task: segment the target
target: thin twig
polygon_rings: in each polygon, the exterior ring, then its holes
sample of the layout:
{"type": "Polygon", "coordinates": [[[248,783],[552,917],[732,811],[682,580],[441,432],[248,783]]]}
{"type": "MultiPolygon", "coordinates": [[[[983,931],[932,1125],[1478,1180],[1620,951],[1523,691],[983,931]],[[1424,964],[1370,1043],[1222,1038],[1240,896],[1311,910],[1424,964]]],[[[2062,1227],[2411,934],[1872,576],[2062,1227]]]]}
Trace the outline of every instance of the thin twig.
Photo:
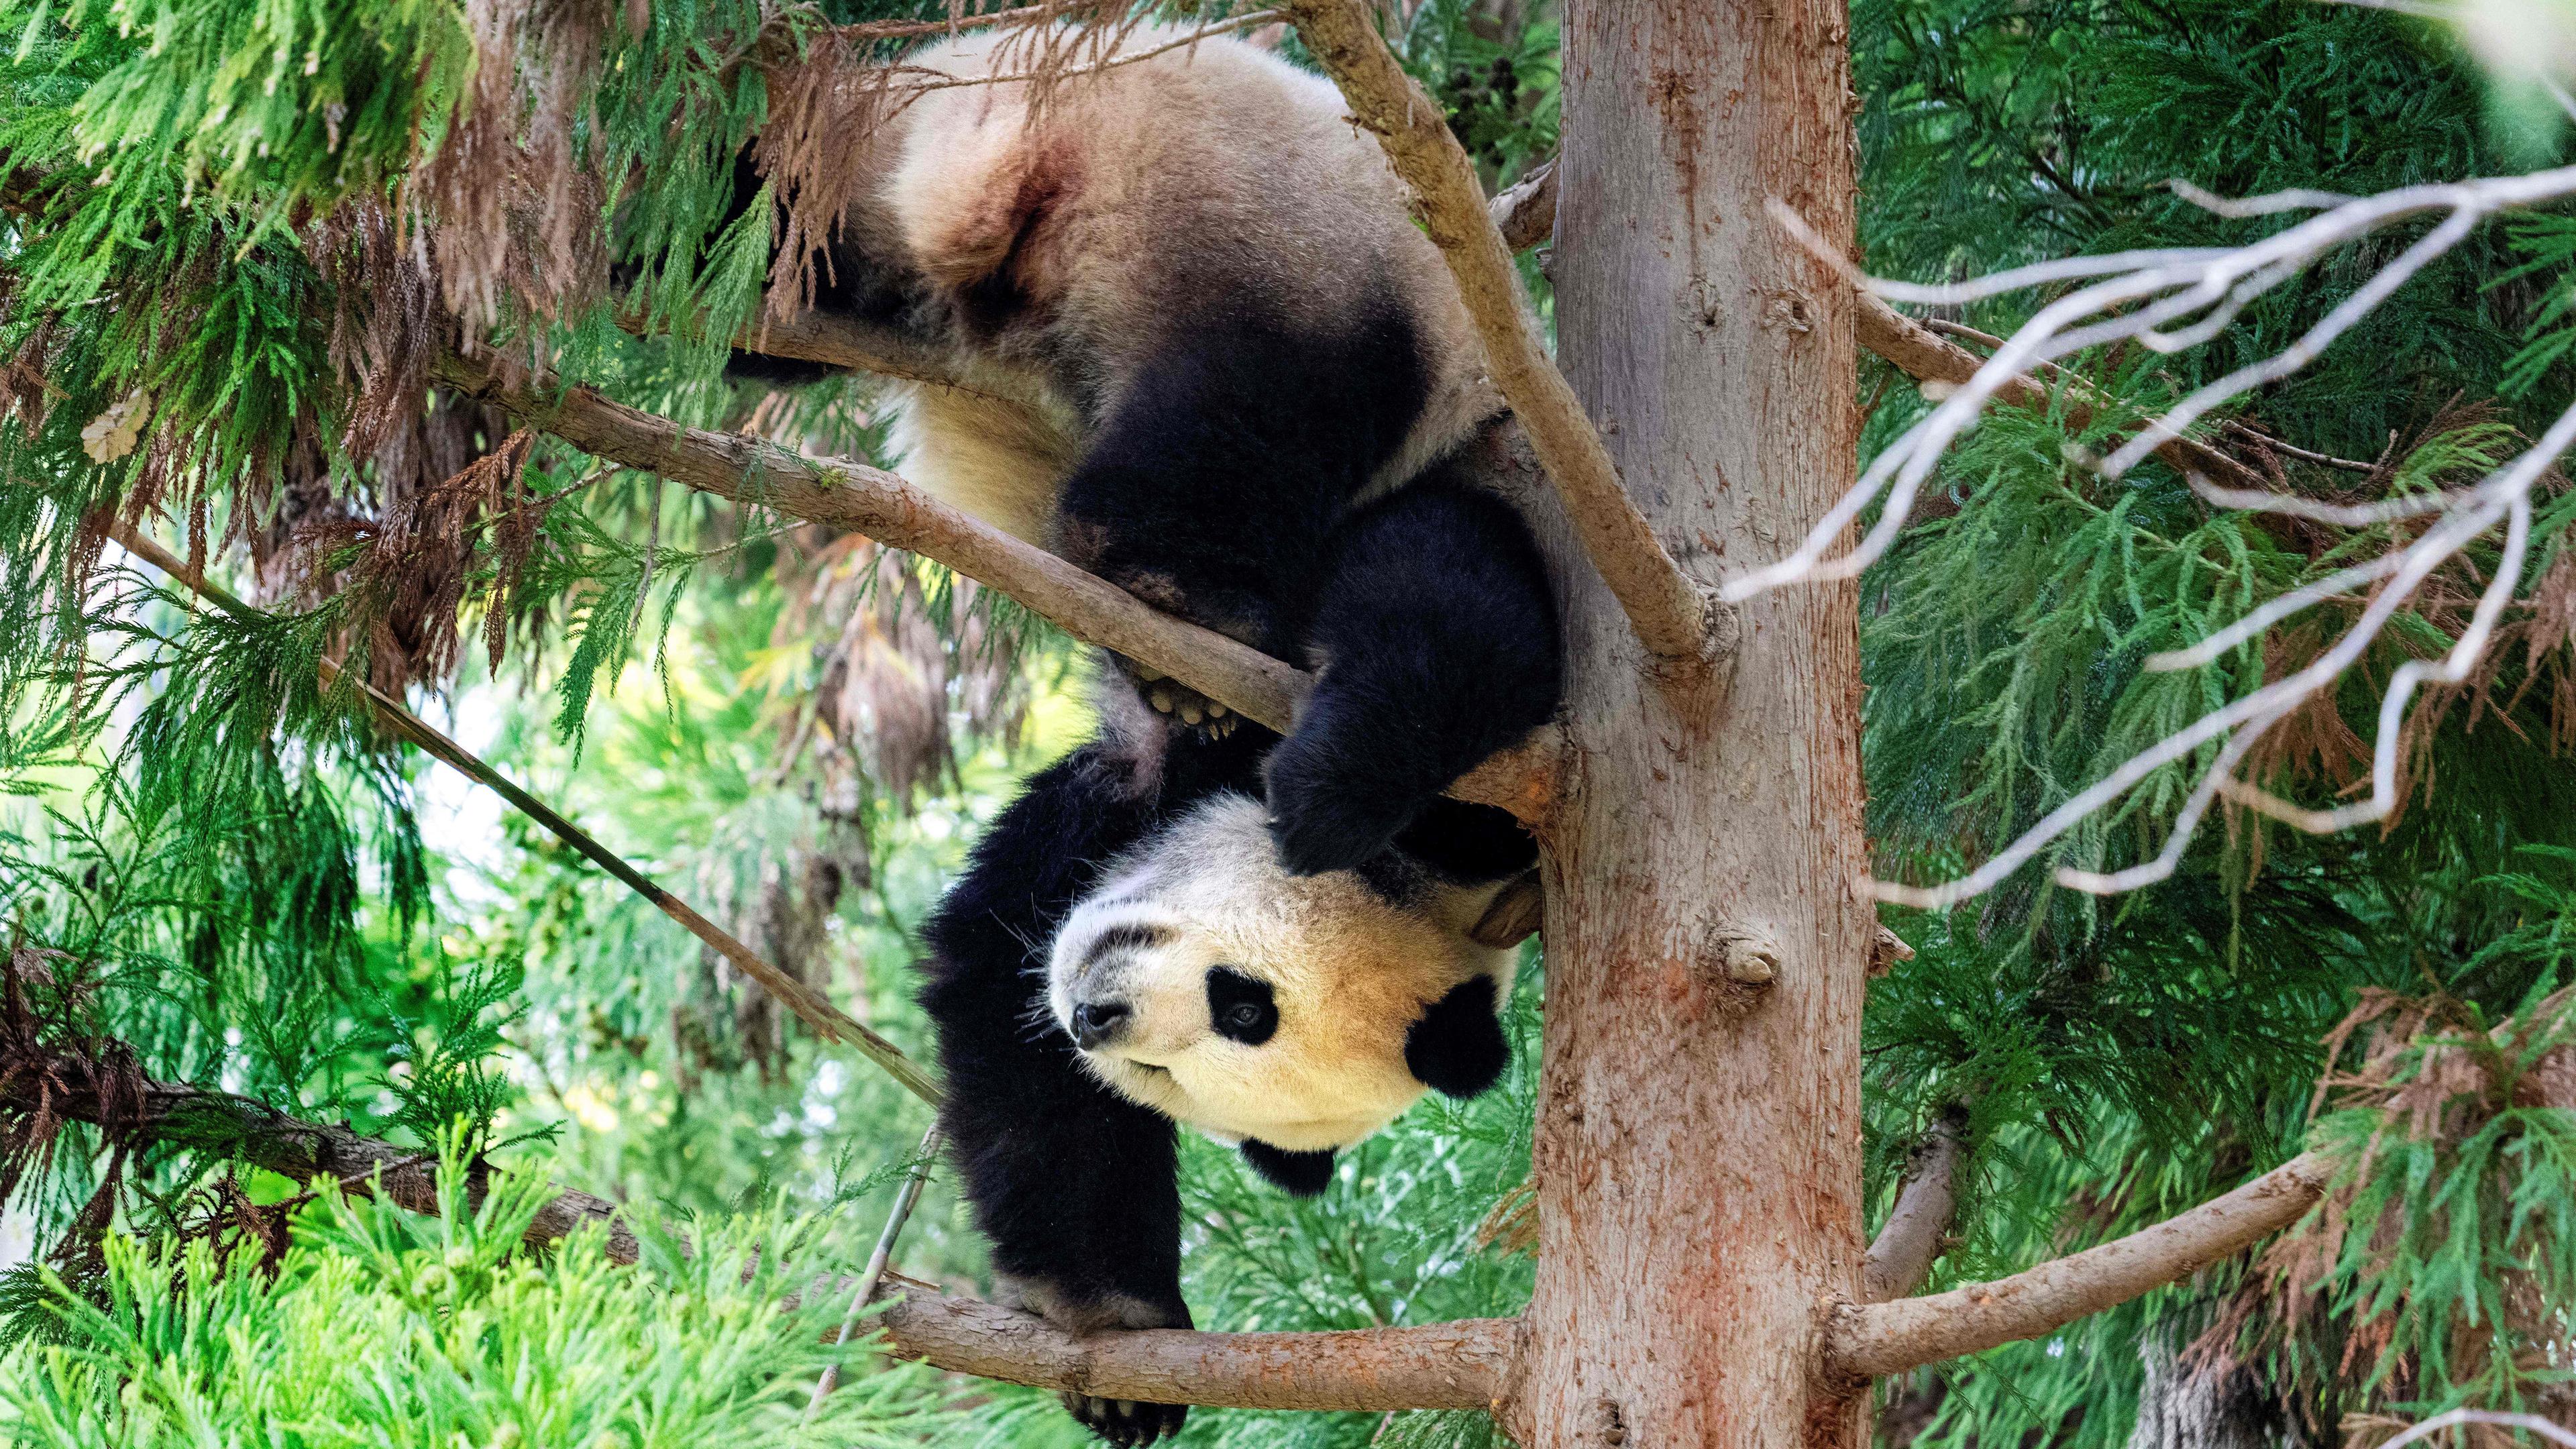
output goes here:
{"type": "Polygon", "coordinates": [[[1703,590],[1683,572],[1624,491],[1615,463],[1566,379],[1548,356],[1524,302],[1509,248],[1493,222],[1472,165],[1435,103],[1400,67],[1361,0],[1295,0],[1286,7],[1309,51],[1339,86],[1358,121],[1377,137],[1389,160],[1415,196],[1423,230],[1442,252],[1483,345],[1494,382],[1523,425],[1539,460],[1557,487],[1588,555],[1648,651],[1669,668],[1705,663],[1719,643],[1718,610],[1703,590]]]}
{"type": "Polygon", "coordinates": [[[1196,44],[1211,36],[1282,20],[1288,12],[1278,9],[1249,12],[1206,24],[1189,33],[1143,51],[1117,54],[1090,64],[991,75],[955,76],[929,68],[897,64],[880,68],[901,75],[920,74],[940,77],[936,79],[893,83],[889,88],[903,93],[924,92],[952,88],[1036,82],[1052,83],[1094,74],[1143,61],[1196,44]]]}
{"type": "MultiPolygon", "coordinates": [[[[898,1047],[849,1016],[804,983],[786,974],[477,756],[365,681],[348,679],[393,733],[497,795],[635,892],[750,976],[826,1040],[845,1042],[928,1103],[937,1104],[943,1095],[935,1082],[898,1047]]],[[[105,535],[215,606],[245,620],[264,619],[263,613],[213,583],[122,520],[110,520],[105,535]]],[[[325,657],[320,667],[326,687],[343,676],[339,665],[325,657]]]]}
{"type": "MultiPolygon", "coordinates": [[[[860,1278],[833,1342],[836,1348],[845,1347],[889,1267],[893,1251],[910,1214],[919,1199],[943,1137],[936,1124],[923,1135],[913,1162],[860,1278]]],[[[836,1358],[821,1373],[803,1416],[808,1423],[837,1384],[842,1363],[836,1358]]]]}
{"type": "Polygon", "coordinates": [[[2572,1449],[2576,1449],[2576,1431],[2533,1414],[2461,1408],[2442,1412],[2422,1421],[2378,1445],[2376,1449],[2399,1449],[2442,1430],[2465,1424],[2517,1429],[2536,1434],[2572,1449]]]}

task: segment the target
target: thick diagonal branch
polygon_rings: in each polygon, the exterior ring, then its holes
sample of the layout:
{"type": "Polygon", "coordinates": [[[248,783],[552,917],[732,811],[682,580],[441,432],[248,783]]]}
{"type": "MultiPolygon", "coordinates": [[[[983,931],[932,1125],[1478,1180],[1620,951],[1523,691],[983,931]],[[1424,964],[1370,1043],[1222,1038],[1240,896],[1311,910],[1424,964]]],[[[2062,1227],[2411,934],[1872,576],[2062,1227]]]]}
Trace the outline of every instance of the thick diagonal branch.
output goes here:
{"type": "MultiPolygon", "coordinates": [[[[1382,1411],[1422,1408],[1487,1408],[1501,1393],[1517,1344],[1516,1320],[1489,1319],[1400,1328],[1314,1333],[1109,1332],[1079,1339],[1031,1315],[888,1276],[901,1297],[880,1319],[894,1353],[948,1370],[1012,1382],[1121,1398],[1226,1407],[1382,1411]]],[[[301,1121],[231,1094],[178,1084],[146,1082],[140,1103],[102,1101],[78,1070],[48,1070],[21,1051],[14,1072],[0,1078],[0,1109],[87,1122],[114,1129],[127,1141],[172,1138],[213,1149],[302,1183],[335,1180],[422,1214],[438,1212],[437,1159],[337,1127],[301,1121]]],[[[550,1241],[584,1227],[605,1225],[610,1257],[632,1264],[640,1246],[615,1205],[588,1193],[562,1190],[529,1227],[531,1243],[550,1241]]]]}
{"type": "Polygon", "coordinates": [[[1394,168],[1412,190],[1425,231],[1441,250],[1478,331],[1495,383],[1521,422],[1542,465],[1558,488],[1586,551],[1648,651],[1669,664],[1703,660],[1712,646],[1714,602],[1683,573],[1626,494],[1612,459],[1574,392],[1548,355],[1521,295],[1510,249],[1490,218],[1473,166],[1443,118],[1442,108],[1405,74],[1377,31],[1376,11],[1358,0],[1292,0],[1285,8],[1309,50],[1337,83],[1359,122],[1377,136],[1394,168]]]}
{"type": "Polygon", "coordinates": [[[1826,1333],[1825,1366],[1835,1375],[1868,1379],[2034,1337],[2187,1276],[2294,1222],[2320,1199],[2333,1170],[2327,1157],[2311,1151],[2224,1196],[2131,1235],[1994,1282],[1970,1284],[1944,1293],[1877,1303],[1844,1305],[1835,1312],[1826,1333]]]}
{"type": "MultiPolygon", "coordinates": [[[[1100,645],[1161,671],[1266,727],[1286,732],[1312,677],[1233,639],[1152,609],[1104,580],[942,503],[895,474],[854,462],[803,456],[754,437],[695,429],[615,402],[584,386],[549,394],[507,383],[489,363],[450,356],[434,369],[438,380],[600,458],[664,476],[711,495],[850,531],[923,555],[1009,595],[1079,640],[1100,645]]],[[[1453,795],[1504,807],[1527,821],[1542,817],[1553,794],[1556,756],[1542,739],[1496,756],[1452,786],[1453,795]]]]}

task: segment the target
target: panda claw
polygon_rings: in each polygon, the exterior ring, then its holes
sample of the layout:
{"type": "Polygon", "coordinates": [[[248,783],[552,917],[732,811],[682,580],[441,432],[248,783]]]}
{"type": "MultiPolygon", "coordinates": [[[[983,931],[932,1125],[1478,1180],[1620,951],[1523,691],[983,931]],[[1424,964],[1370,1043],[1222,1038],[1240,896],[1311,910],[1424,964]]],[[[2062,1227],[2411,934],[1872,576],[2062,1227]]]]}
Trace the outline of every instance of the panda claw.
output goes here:
{"type": "Polygon", "coordinates": [[[1198,726],[1206,716],[1204,711],[1197,702],[1184,702],[1179,708],[1179,714],[1184,723],[1191,726],[1198,726]]]}

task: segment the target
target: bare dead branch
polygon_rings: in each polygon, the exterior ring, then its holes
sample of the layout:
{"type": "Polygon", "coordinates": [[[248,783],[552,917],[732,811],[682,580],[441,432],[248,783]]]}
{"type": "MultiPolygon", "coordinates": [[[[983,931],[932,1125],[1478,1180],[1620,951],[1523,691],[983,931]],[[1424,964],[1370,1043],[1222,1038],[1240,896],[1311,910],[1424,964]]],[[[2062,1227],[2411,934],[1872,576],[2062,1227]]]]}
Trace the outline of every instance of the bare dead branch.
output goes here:
{"type": "Polygon", "coordinates": [[[1360,0],[1293,0],[1286,8],[1311,53],[1339,86],[1359,122],[1377,136],[1395,170],[1412,190],[1425,231],[1441,250],[1476,326],[1495,383],[1520,420],[1541,463],[1559,490],[1586,551],[1648,651],[1669,667],[1704,662],[1715,648],[1717,607],[1684,573],[1625,493],[1614,463],[1571,387],[1549,358],[1525,306],[1509,249],[1491,218],[1472,165],[1443,119],[1441,108],[1405,74],[1379,34],[1372,10],[1360,0]]]}
{"type": "Polygon", "coordinates": [[[955,1372],[1101,1397],[1222,1407],[1381,1411],[1412,1408],[1489,1409],[1501,1397],[1518,1344],[1518,1319],[1478,1319],[1423,1326],[1304,1333],[1220,1333],[1179,1330],[1119,1331],[1077,1338],[1035,1317],[986,1303],[941,1295],[927,1286],[897,1279],[904,1294],[880,1317],[897,1353],[955,1372]]]}
{"type": "Polygon", "coordinates": [[[2332,1172],[2328,1158],[2312,1151],[2217,1199],[2131,1235],[1994,1282],[1973,1284],[1930,1296],[1839,1307],[1827,1327],[1825,1357],[1828,1368],[1838,1375],[1865,1380],[2040,1335],[2180,1279],[2294,1222],[2321,1198],[2332,1172]]]}
{"type": "Polygon", "coordinates": [[[1868,1247],[1863,1261],[1862,1294],[1864,1301],[1881,1302],[1905,1297],[1919,1287],[1940,1253],[1955,1215],[1958,1196],[1956,1179],[1964,1151],[1966,1122],[1962,1113],[1944,1113],[1913,1152],[1895,1208],[1868,1247]]]}
{"type": "MultiPolygon", "coordinates": [[[[929,558],[1010,595],[1078,640],[1104,646],[1170,676],[1266,727],[1286,733],[1311,680],[1305,673],[1237,641],[1155,610],[1088,572],[946,505],[897,475],[851,461],[807,457],[755,438],[696,429],[617,403],[584,386],[547,396],[532,387],[511,385],[488,363],[450,356],[433,369],[439,380],[596,456],[664,476],[710,495],[855,532],[929,558]]],[[[1530,743],[1496,756],[1452,786],[1452,794],[1512,810],[1525,821],[1542,818],[1553,793],[1557,757],[1544,731],[1530,743]]]]}
{"type": "MultiPolygon", "coordinates": [[[[750,976],[824,1039],[849,1044],[923,1100],[937,1105],[943,1094],[930,1075],[891,1042],[837,1008],[830,1000],[775,966],[550,807],[395,700],[363,680],[351,680],[390,731],[474,782],[484,785],[636,893],[750,976]]],[[[104,526],[106,536],[202,598],[240,618],[257,619],[261,612],[230,594],[122,520],[111,517],[104,526]]],[[[320,664],[326,686],[341,678],[341,669],[326,657],[320,664]]]]}
{"type": "MultiPolygon", "coordinates": [[[[2479,482],[2426,503],[2410,498],[2353,508],[2212,483],[2211,468],[2178,462],[2204,498],[2253,510],[2364,526],[2422,512],[2437,520],[2418,536],[2393,540],[2388,555],[2281,595],[2198,647],[2161,655],[2150,667],[2193,668],[2246,645],[2295,613],[2367,583],[2379,586],[2357,618],[2313,664],[2220,707],[2131,758],[2053,810],[1967,876],[1929,888],[1870,881],[1880,900],[1939,910],[1994,888],[2087,818],[2167,767],[2195,760],[2200,771],[2153,859],[2114,873],[2059,866],[2057,883],[2094,894],[2131,890],[2170,876],[2214,801],[2229,798],[2304,830],[2331,831],[2389,817],[2401,798],[2397,775],[2406,711],[2423,683],[2460,683],[2477,666],[2521,583],[2536,483],[2576,441],[2574,406],[2528,451],[2479,482]],[[2369,798],[2326,811],[2278,800],[2234,774],[2263,737],[2356,664],[2430,577],[2481,539],[2494,540],[2500,554],[2467,624],[2439,660],[2410,660],[2394,670],[2381,698],[2369,798]]],[[[2295,192],[2223,205],[2233,215],[2322,208],[2317,215],[2245,247],[2176,249],[2062,259],[1953,285],[1923,286],[1855,278],[1880,296],[1953,303],[2046,283],[2086,281],[2048,302],[1924,420],[1886,448],[1789,558],[1731,579],[1721,592],[1732,600],[1802,581],[1849,577],[1881,556],[1905,523],[1920,485],[1989,401],[2028,384],[2025,373],[2085,349],[2122,341],[2169,353],[2197,346],[2222,333],[2246,306],[2330,253],[2409,218],[2438,213],[2443,219],[2362,282],[2284,351],[2232,370],[2141,426],[2096,467],[2108,479],[2186,439],[2184,431],[2228,399],[2298,371],[2414,275],[2495,214],[2576,196],[2576,166],[2527,175],[2412,187],[2358,199],[2295,192]],[[1884,492],[1881,516],[1855,548],[1828,559],[1844,531],[1884,492]]],[[[1839,252],[1776,202],[1773,216],[1831,265],[1848,268],[1839,252]]]]}
{"type": "MultiPolygon", "coordinates": [[[[409,1211],[433,1215],[437,1210],[436,1154],[408,1150],[349,1130],[291,1118],[251,1099],[183,1084],[146,1081],[139,1112],[104,1102],[80,1085],[88,1078],[80,1072],[21,1071],[0,1079],[0,1104],[15,1112],[49,1111],[55,1116],[109,1128],[139,1140],[178,1136],[191,1143],[220,1145],[216,1150],[299,1183],[335,1181],[360,1194],[381,1192],[385,1199],[409,1211]]],[[[551,1241],[584,1226],[605,1225],[609,1234],[608,1251],[621,1262],[635,1261],[639,1244],[613,1204],[590,1194],[565,1190],[540,1212],[525,1235],[531,1244],[551,1241]]]]}

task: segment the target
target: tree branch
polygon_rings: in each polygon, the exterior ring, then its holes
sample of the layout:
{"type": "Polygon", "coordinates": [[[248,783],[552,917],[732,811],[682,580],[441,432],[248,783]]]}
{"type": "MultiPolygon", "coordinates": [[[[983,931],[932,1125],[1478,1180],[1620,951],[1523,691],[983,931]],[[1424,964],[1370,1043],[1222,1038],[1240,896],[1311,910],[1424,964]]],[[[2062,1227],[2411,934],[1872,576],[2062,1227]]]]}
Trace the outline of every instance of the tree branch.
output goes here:
{"type": "Polygon", "coordinates": [[[1523,302],[1510,250],[1491,219],[1473,166],[1443,119],[1441,107],[1405,74],[1379,34],[1373,9],[1357,0],[1292,0],[1286,7],[1310,52],[1339,86],[1359,122],[1376,135],[1394,168],[1412,190],[1426,234],[1439,246],[1477,329],[1495,383],[1521,422],[1541,463],[1558,488],[1586,551],[1648,651],[1669,666],[1704,662],[1713,651],[1719,605],[1681,570],[1625,493],[1614,462],[1568,383],[1551,361],[1523,302]]]}
{"type": "Polygon", "coordinates": [[[1223,1333],[1170,1330],[1117,1331],[1077,1339],[1039,1318],[987,1303],[941,1295],[928,1286],[891,1275],[905,1293],[880,1318],[899,1355],[976,1376],[1103,1397],[1221,1407],[1324,1410],[1488,1409],[1501,1397],[1518,1346],[1518,1319],[1479,1319],[1418,1326],[1323,1332],[1223,1333]]]}
{"type": "MultiPolygon", "coordinates": [[[[696,429],[617,403],[587,387],[571,387],[551,397],[505,380],[493,364],[451,356],[433,368],[436,379],[598,457],[663,476],[715,496],[852,531],[922,555],[1008,594],[1082,642],[1101,645],[1162,672],[1266,727],[1286,733],[1312,677],[1235,640],[1155,610],[1100,578],[946,505],[897,475],[847,460],[809,458],[753,437],[696,429]]],[[[1489,760],[1451,787],[1457,797],[1497,805],[1530,822],[1541,819],[1553,797],[1557,758],[1545,733],[1489,760]]]]}
{"type": "Polygon", "coordinates": [[[1956,1179],[1964,1149],[1966,1121],[1963,1112],[1944,1112],[1912,1154],[1896,1206],[1865,1253],[1862,1275],[1862,1300],[1875,1303],[1902,1298],[1919,1287],[1941,1250],[1955,1215],[1958,1194],[1956,1179]]]}
{"type": "MultiPolygon", "coordinates": [[[[1101,1396],[1225,1407],[1382,1411],[1423,1408],[1487,1408],[1500,1396],[1517,1347],[1517,1320],[1485,1319],[1411,1327],[1316,1333],[1107,1332],[1079,1339],[1033,1315],[940,1293],[928,1285],[887,1274],[903,1295],[880,1319],[894,1353],[950,1371],[1101,1396]]],[[[55,1052],[57,1069],[47,1070],[42,1051],[18,1044],[11,1073],[0,1077],[0,1109],[94,1123],[127,1135],[202,1143],[215,1137],[233,1156],[301,1183],[332,1179],[426,1216],[437,1212],[437,1156],[286,1116],[247,1098],[179,1084],[146,1082],[139,1105],[122,1098],[106,1103],[71,1056],[55,1052]]],[[[537,1245],[589,1226],[605,1225],[612,1259],[632,1264],[641,1246],[616,1205],[588,1193],[562,1190],[529,1227],[527,1240],[537,1245]]]]}
{"type": "MultiPolygon", "coordinates": [[[[1920,382],[1960,386],[1974,378],[1985,359],[1901,313],[1871,293],[1855,289],[1855,337],[1860,346],[1920,382]]],[[[1550,161],[1487,203],[1493,225],[1515,251],[1524,250],[1551,236],[1557,203],[1556,162],[1550,161]]],[[[2186,437],[2170,437],[2156,444],[2155,455],[2186,475],[2196,472],[2241,487],[2259,486],[2265,481],[2251,468],[2205,443],[2186,437]]],[[[2025,373],[2006,383],[1996,395],[2006,402],[2044,409],[2051,389],[2025,373]]],[[[2069,376],[2064,381],[2081,401],[2075,415],[2079,427],[2100,395],[2088,382],[2069,376]]],[[[2342,463],[2271,442],[2276,450],[2315,460],[2342,463]]]]}
{"type": "Polygon", "coordinates": [[[1824,1360],[1830,1373],[1864,1380],[2034,1337],[2189,1275],[2294,1222],[2316,1203],[2328,1184],[2333,1166],[2323,1154],[2310,1152],[2219,1198],[2126,1237],[2002,1279],[1917,1298],[1840,1306],[1827,1326],[1824,1360]]]}
{"type": "MultiPolygon", "coordinates": [[[[87,1059],[17,1041],[12,1044],[13,1070],[0,1077],[0,1110],[90,1123],[125,1137],[218,1144],[214,1150],[300,1183],[334,1179],[356,1193],[377,1193],[404,1209],[427,1215],[437,1213],[436,1153],[409,1151],[339,1126],[327,1126],[292,1118],[250,1099],[219,1091],[144,1079],[138,1100],[128,1099],[123,1090],[99,1091],[100,1074],[79,1069],[87,1059]]],[[[638,1241],[613,1204],[590,1194],[565,1190],[536,1216],[525,1236],[532,1245],[554,1240],[584,1226],[606,1225],[610,1256],[631,1264],[638,1254],[638,1241]]]]}

